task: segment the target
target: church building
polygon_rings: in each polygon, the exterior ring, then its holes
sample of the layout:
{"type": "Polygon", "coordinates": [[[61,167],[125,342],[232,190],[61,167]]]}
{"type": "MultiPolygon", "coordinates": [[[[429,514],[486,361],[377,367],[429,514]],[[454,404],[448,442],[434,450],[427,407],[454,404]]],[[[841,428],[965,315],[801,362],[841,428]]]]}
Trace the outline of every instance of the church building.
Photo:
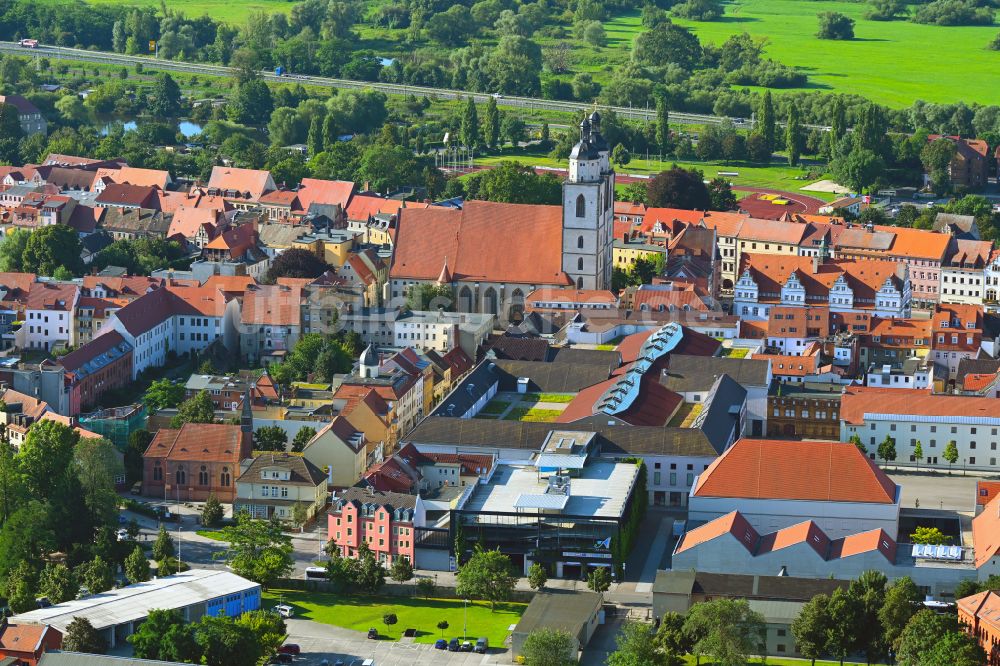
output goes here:
{"type": "Polygon", "coordinates": [[[452,288],[458,311],[507,315],[523,308],[525,296],[542,287],[609,290],[611,284],[615,174],[611,167],[608,144],[600,133],[600,116],[596,111],[580,123],[581,137],[570,155],[568,176],[563,185],[562,206],[467,201],[461,209],[438,207],[401,209],[398,221],[394,255],[389,277],[392,302],[402,302],[408,289],[418,284],[435,284],[452,288]]]}

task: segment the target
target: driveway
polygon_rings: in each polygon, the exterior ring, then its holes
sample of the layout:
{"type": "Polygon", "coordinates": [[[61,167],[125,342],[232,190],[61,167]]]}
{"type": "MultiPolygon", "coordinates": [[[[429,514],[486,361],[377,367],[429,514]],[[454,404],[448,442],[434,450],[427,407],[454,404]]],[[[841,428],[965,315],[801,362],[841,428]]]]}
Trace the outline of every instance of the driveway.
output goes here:
{"type": "Polygon", "coordinates": [[[289,635],[288,642],[295,643],[301,647],[303,653],[293,663],[305,666],[317,666],[324,658],[332,665],[341,660],[348,666],[354,661],[360,662],[365,659],[373,659],[376,666],[409,666],[415,664],[433,664],[437,666],[477,666],[489,664],[511,664],[510,653],[505,646],[491,646],[490,654],[455,653],[434,649],[433,645],[381,640],[369,640],[359,632],[305,620],[291,619],[286,621],[289,635]]]}

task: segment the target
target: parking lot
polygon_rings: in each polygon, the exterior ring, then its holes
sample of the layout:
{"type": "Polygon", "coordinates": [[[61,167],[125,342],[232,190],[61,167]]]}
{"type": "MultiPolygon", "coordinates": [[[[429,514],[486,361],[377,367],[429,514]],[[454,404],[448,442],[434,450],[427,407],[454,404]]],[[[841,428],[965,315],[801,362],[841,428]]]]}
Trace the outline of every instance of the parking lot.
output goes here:
{"type": "MultiPolygon", "coordinates": [[[[292,663],[304,666],[318,666],[324,658],[332,666],[339,660],[348,666],[355,662],[359,666],[364,659],[373,659],[375,666],[409,666],[415,664],[429,664],[453,666],[476,666],[488,664],[511,664],[510,653],[506,646],[492,646],[487,654],[450,652],[435,649],[433,645],[382,640],[367,640],[363,634],[349,630],[304,620],[286,619],[289,636],[288,642],[299,644],[302,652],[292,663]]],[[[456,637],[454,632],[446,633],[446,638],[456,637]]],[[[470,635],[469,640],[475,642],[476,637],[470,635]]]]}

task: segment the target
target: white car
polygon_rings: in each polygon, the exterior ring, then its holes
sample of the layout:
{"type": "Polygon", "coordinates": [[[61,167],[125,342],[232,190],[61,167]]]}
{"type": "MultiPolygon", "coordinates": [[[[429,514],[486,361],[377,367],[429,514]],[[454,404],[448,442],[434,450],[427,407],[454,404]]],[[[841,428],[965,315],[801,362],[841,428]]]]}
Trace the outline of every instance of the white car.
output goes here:
{"type": "Polygon", "coordinates": [[[290,618],[293,616],[294,612],[292,607],[288,605],[283,604],[279,604],[274,606],[273,610],[277,613],[284,618],[290,618]]]}
{"type": "Polygon", "coordinates": [[[129,532],[125,529],[119,529],[116,533],[117,541],[125,541],[130,539],[129,532]]]}

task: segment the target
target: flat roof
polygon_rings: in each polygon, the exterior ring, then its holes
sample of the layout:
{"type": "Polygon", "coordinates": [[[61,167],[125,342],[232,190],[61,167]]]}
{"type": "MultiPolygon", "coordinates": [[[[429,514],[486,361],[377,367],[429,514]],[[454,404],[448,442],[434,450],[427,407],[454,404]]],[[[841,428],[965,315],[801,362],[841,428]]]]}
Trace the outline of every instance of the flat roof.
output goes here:
{"type": "Polygon", "coordinates": [[[588,623],[591,616],[602,604],[602,595],[589,591],[548,590],[536,592],[514,630],[517,634],[528,634],[538,628],[548,628],[566,631],[575,637],[584,625],[588,623]]]}
{"type": "MultiPolygon", "coordinates": [[[[638,473],[638,467],[630,463],[621,463],[603,460],[591,460],[578,474],[570,479],[570,493],[562,510],[563,514],[574,516],[589,516],[611,518],[621,517],[638,473]]],[[[548,474],[541,474],[531,463],[523,465],[499,465],[490,482],[478,485],[463,509],[467,512],[499,512],[516,513],[518,500],[524,496],[546,495],[548,474]]]]}
{"type": "Polygon", "coordinates": [[[569,497],[562,494],[520,494],[515,501],[514,507],[518,509],[544,509],[563,510],[568,503],[569,497]]]}
{"type": "Polygon", "coordinates": [[[540,468],[567,469],[580,469],[584,468],[588,459],[587,455],[557,454],[550,454],[542,453],[535,458],[534,466],[540,468]]]}
{"type": "Polygon", "coordinates": [[[49,624],[64,632],[74,617],[86,617],[97,630],[133,621],[144,619],[151,609],[177,609],[204,602],[227,595],[261,587],[257,584],[228,571],[197,569],[192,570],[125,587],[17,615],[11,618],[11,622],[49,624]]]}

